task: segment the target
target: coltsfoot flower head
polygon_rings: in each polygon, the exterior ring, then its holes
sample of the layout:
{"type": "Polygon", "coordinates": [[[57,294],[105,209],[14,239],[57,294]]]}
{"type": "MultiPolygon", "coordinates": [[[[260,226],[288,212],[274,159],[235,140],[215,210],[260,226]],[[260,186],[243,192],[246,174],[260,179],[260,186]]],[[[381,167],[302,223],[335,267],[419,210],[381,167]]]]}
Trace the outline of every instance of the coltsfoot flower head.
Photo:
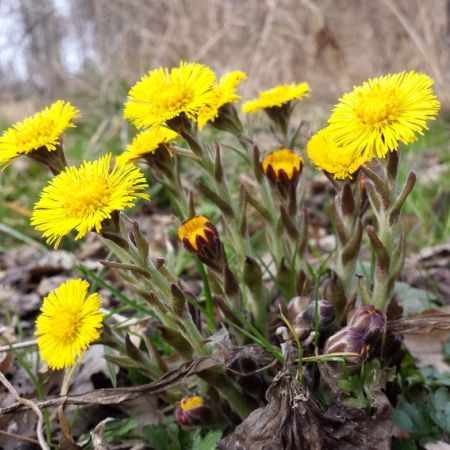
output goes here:
{"type": "Polygon", "coordinates": [[[316,168],[324,171],[332,175],[337,179],[351,179],[361,165],[369,161],[371,157],[367,158],[365,154],[357,153],[351,146],[338,146],[334,139],[329,127],[325,127],[314,135],[309,141],[307,145],[307,155],[316,168]]]}
{"type": "Polygon", "coordinates": [[[62,134],[67,128],[75,126],[73,120],[78,116],[79,112],[76,108],[69,103],[62,100],[58,100],[50,106],[28,118],[21,122],[17,122],[4,132],[0,139],[0,167],[8,163],[14,159],[22,155],[29,155],[40,150],[51,152],[59,149],[62,134]]]}
{"type": "Polygon", "coordinates": [[[304,164],[304,160],[301,156],[289,149],[281,148],[270,153],[263,159],[261,166],[263,172],[272,183],[291,183],[295,184],[298,180],[304,164]]]}
{"type": "Polygon", "coordinates": [[[220,116],[221,110],[224,105],[235,103],[242,98],[236,92],[238,85],[247,78],[246,73],[239,71],[233,71],[222,76],[218,84],[213,88],[211,100],[209,104],[206,104],[199,109],[197,121],[200,129],[201,129],[209,122],[215,122],[220,116]]]}
{"type": "Polygon", "coordinates": [[[189,395],[182,398],[182,400],[176,404],[175,411],[175,416],[178,423],[183,426],[194,426],[203,425],[211,421],[212,415],[211,409],[207,401],[203,397],[195,395],[189,395]]]}
{"type": "Polygon", "coordinates": [[[423,134],[423,130],[427,128],[426,121],[435,119],[440,108],[440,104],[433,92],[433,80],[424,74],[412,71],[392,74],[371,79],[358,86],[351,92],[343,95],[334,109],[328,121],[330,130],[333,134],[333,138],[339,146],[352,146],[358,153],[370,159],[375,156],[382,158],[389,152],[396,151],[399,143],[409,144],[417,139],[417,134],[423,134]]]}
{"type": "Polygon", "coordinates": [[[197,255],[199,259],[212,268],[221,270],[223,266],[225,256],[223,246],[216,228],[206,216],[196,216],[186,220],[178,227],[178,238],[189,251],[197,255]]]}
{"type": "Polygon", "coordinates": [[[179,67],[170,69],[160,68],[151,71],[131,88],[128,101],[125,105],[124,116],[135,124],[139,128],[161,125],[174,118],[184,114],[187,118],[195,121],[200,108],[212,102],[212,92],[216,79],[214,72],[209,68],[201,64],[181,62],[179,67]]]}
{"type": "Polygon", "coordinates": [[[298,84],[294,83],[287,85],[278,85],[266,91],[259,92],[258,98],[247,101],[243,104],[242,110],[246,113],[253,113],[263,109],[265,110],[276,107],[281,107],[291,101],[296,100],[301,100],[309,94],[310,90],[308,83],[304,82],[298,84]]]}
{"type": "Polygon", "coordinates": [[[172,141],[178,137],[178,133],[164,127],[153,127],[142,132],[135,136],[131,143],[127,148],[116,160],[121,163],[132,162],[152,154],[165,147],[170,153],[170,151],[166,144],[172,141]]]}
{"type": "Polygon", "coordinates": [[[38,347],[42,357],[52,369],[62,369],[74,365],[77,357],[81,358],[84,352],[93,342],[99,338],[103,320],[103,315],[100,311],[101,303],[101,297],[96,292],[88,296],[89,282],[79,279],[74,279],[65,282],[44,298],[40,314],[36,321],[36,332],[38,347]]]}
{"type": "Polygon", "coordinates": [[[34,207],[31,223],[37,230],[42,232],[48,244],[54,244],[56,249],[59,245],[62,238],[73,230],[77,231],[76,240],[80,239],[93,229],[99,233],[102,229],[102,222],[106,219],[110,219],[113,212],[122,210],[133,205],[134,201],[138,198],[149,199],[148,195],[143,192],[148,186],[143,174],[136,166],[130,163],[117,163],[110,169],[111,153],[93,162],[83,162],[80,167],[69,167],[52,179],[42,192],[41,197],[34,207]]]}
{"type": "Polygon", "coordinates": [[[350,311],[347,318],[347,325],[356,327],[361,330],[364,336],[366,343],[375,344],[380,339],[385,327],[385,320],[382,313],[372,305],[359,305],[350,311]]]}

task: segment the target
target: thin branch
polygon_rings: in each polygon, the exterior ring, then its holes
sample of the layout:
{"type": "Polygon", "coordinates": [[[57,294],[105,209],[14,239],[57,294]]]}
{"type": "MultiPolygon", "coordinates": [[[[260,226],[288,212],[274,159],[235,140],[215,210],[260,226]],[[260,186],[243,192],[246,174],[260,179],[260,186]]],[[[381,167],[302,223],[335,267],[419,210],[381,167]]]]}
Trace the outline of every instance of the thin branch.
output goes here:
{"type": "Polygon", "coordinates": [[[31,400],[20,397],[20,396],[15,389],[7,379],[1,371],[0,373],[0,381],[4,386],[12,395],[18,403],[28,408],[30,408],[34,411],[38,418],[38,421],[36,427],[36,433],[39,443],[40,447],[44,450],[50,450],[43,433],[44,418],[42,413],[37,404],[31,400]]]}
{"type": "Polygon", "coordinates": [[[14,343],[2,346],[0,346],[0,353],[9,351],[13,349],[20,349],[33,347],[37,345],[37,340],[33,340],[29,341],[14,343]]]}

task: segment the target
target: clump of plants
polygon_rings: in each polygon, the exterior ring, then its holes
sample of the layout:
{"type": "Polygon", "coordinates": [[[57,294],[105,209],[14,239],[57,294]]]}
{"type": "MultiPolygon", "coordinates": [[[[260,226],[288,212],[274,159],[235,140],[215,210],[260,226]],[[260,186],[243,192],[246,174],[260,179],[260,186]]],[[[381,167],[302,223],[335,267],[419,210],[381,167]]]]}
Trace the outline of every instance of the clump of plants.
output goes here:
{"type": "MultiPolygon", "coordinates": [[[[90,345],[99,344],[109,349],[104,358],[123,369],[136,371],[144,382],[123,390],[119,401],[111,387],[111,403],[125,401],[140,392],[154,393],[170,424],[158,441],[150,426],[145,431],[150,447],[160,449],[170,438],[179,449],[183,438],[193,447],[230,449],[389,448],[393,434],[392,410],[397,404],[395,373],[402,360],[401,338],[388,324],[399,316],[393,290],[405,261],[406,245],[401,219],[402,208],[417,179],[413,171],[399,184],[400,149],[417,139],[437,115],[440,105],[432,90],[433,82],[425,73],[405,72],[373,78],[340,97],[324,127],[311,136],[297,120],[302,111],[295,111],[311,90],[307,83],[276,86],[243,103],[242,114],[237,111],[238,87],[247,77],[242,71],[229,72],[218,80],[212,70],[202,64],[182,62],[177,68],[152,70],[131,88],[123,114],[139,131],[124,152],[116,157],[109,154],[74,167],[67,160],[62,142],[65,129],[74,126],[79,110],[62,100],[7,130],[0,139],[0,165],[24,156],[48,167],[52,175],[34,207],[31,223],[49,245],[58,248],[65,239],[83,240],[89,232],[99,235],[110,257],[100,262],[135,296],[132,317],[156,319],[158,332],[131,340],[126,328],[117,328],[101,308],[102,297],[91,289],[87,279],[71,279],[44,298],[35,329],[38,351],[50,370],[66,370],[64,381],[69,387],[75,365],[83,365],[83,354],[90,345]],[[167,257],[152,257],[152,240],[146,238],[138,221],[126,214],[126,208],[151,202],[148,180],[170,199],[171,209],[179,219],[167,257]],[[305,158],[328,178],[334,251],[319,255],[311,245],[312,226],[305,158]],[[265,114],[270,124],[270,132],[277,145],[269,147],[253,130],[265,114]],[[224,162],[230,152],[239,160],[238,173],[224,162]],[[196,179],[183,180],[185,167],[195,168],[196,179]],[[181,272],[175,261],[187,259],[181,272]],[[190,442],[183,433],[193,432],[190,442]]],[[[75,443],[60,405],[59,421],[66,438],[75,443]]]]}

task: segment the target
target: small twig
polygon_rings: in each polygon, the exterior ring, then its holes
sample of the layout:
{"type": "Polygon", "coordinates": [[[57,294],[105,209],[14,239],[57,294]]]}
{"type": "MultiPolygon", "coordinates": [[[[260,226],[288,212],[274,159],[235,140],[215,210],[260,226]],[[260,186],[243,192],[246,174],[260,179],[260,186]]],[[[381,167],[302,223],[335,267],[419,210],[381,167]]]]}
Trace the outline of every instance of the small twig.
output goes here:
{"type": "Polygon", "coordinates": [[[37,340],[33,340],[29,341],[14,343],[2,346],[0,346],[0,353],[9,351],[13,349],[20,349],[33,347],[37,345],[37,340]]]}
{"type": "Polygon", "coordinates": [[[31,400],[20,397],[20,396],[15,389],[7,379],[1,371],[0,373],[0,381],[4,386],[12,395],[18,403],[25,405],[33,410],[38,417],[38,421],[36,427],[36,433],[40,447],[44,450],[50,450],[43,433],[44,418],[42,413],[38,406],[31,400]]]}
{"type": "Polygon", "coordinates": [[[31,438],[27,436],[20,435],[15,433],[9,432],[2,430],[0,430],[0,435],[3,435],[8,437],[13,438],[17,440],[22,440],[31,443],[35,445],[39,445],[39,441],[35,439],[31,438]]]}

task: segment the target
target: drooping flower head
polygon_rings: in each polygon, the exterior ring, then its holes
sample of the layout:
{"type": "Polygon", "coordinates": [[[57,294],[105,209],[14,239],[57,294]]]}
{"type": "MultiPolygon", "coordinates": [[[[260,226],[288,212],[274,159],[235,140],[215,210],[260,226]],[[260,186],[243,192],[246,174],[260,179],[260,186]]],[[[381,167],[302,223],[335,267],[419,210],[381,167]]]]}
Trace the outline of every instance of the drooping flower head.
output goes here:
{"type": "Polygon", "coordinates": [[[181,62],[179,67],[170,69],[160,68],[151,71],[131,88],[128,101],[125,105],[124,116],[135,124],[139,128],[161,125],[170,120],[183,114],[191,120],[196,120],[197,114],[200,108],[212,100],[212,92],[216,79],[214,72],[209,68],[201,64],[181,62]]]}
{"type": "Polygon", "coordinates": [[[304,164],[304,160],[301,156],[289,149],[282,148],[269,153],[263,160],[261,165],[263,173],[274,182],[283,180],[290,181],[297,179],[300,174],[304,164]]]}
{"type": "Polygon", "coordinates": [[[76,108],[69,103],[62,100],[58,100],[50,106],[28,118],[20,122],[15,123],[8,129],[3,134],[0,138],[0,167],[8,163],[14,159],[22,155],[27,155],[44,149],[49,152],[58,150],[62,134],[66,128],[75,127],[73,120],[78,116],[79,112],[76,108]]]}
{"type": "Polygon", "coordinates": [[[77,231],[76,240],[80,239],[93,229],[99,233],[102,229],[102,222],[106,219],[110,219],[113,212],[122,210],[133,205],[134,201],[138,198],[149,199],[148,195],[143,192],[148,186],[143,174],[136,166],[130,163],[117,163],[110,169],[111,154],[108,154],[93,162],[83,162],[80,167],[71,166],[52,179],[42,192],[41,197],[34,207],[31,223],[37,230],[42,232],[48,244],[54,244],[55,248],[59,246],[62,238],[73,230],[77,231]]]}
{"type": "Polygon", "coordinates": [[[395,151],[400,143],[409,144],[417,139],[417,134],[423,134],[423,130],[427,128],[426,121],[435,119],[441,105],[432,91],[433,80],[427,75],[411,71],[393,74],[371,79],[358,86],[351,92],[343,95],[334,109],[328,121],[330,130],[333,134],[333,138],[339,146],[351,146],[360,154],[369,159],[375,156],[381,158],[385,157],[388,152],[395,151]]]}
{"type": "Polygon", "coordinates": [[[39,351],[42,357],[52,369],[62,369],[74,365],[77,357],[81,358],[84,352],[93,342],[99,338],[103,320],[103,315],[100,311],[101,303],[101,297],[96,292],[88,296],[89,282],[79,279],[74,279],[65,282],[45,297],[41,308],[41,312],[36,321],[36,334],[39,351]]]}
{"type": "Polygon", "coordinates": [[[222,76],[218,84],[214,88],[212,92],[212,97],[210,103],[205,105],[199,110],[197,119],[200,130],[205,126],[207,122],[214,122],[219,116],[221,108],[225,105],[236,102],[242,98],[235,92],[240,83],[247,78],[246,73],[239,71],[233,71],[222,76]]]}
{"type": "Polygon", "coordinates": [[[314,135],[307,144],[307,155],[317,169],[325,171],[332,175],[337,179],[351,179],[353,175],[361,165],[369,161],[372,158],[366,158],[364,154],[359,154],[350,146],[338,146],[334,140],[329,127],[325,127],[314,135]]]}
{"type": "Polygon", "coordinates": [[[257,99],[246,101],[243,105],[243,112],[248,113],[253,113],[263,109],[264,110],[275,107],[280,107],[289,102],[295,100],[300,100],[309,94],[310,90],[308,83],[303,82],[298,84],[294,83],[287,85],[278,85],[266,91],[259,92],[259,95],[257,99]]]}
{"type": "Polygon", "coordinates": [[[117,159],[118,162],[133,162],[141,158],[154,153],[163,147],[170,151],[166,145],[178,137],[178,133],[164,127],[153,127],[136,135],[131,143],[127,148],[117,159]]]}

